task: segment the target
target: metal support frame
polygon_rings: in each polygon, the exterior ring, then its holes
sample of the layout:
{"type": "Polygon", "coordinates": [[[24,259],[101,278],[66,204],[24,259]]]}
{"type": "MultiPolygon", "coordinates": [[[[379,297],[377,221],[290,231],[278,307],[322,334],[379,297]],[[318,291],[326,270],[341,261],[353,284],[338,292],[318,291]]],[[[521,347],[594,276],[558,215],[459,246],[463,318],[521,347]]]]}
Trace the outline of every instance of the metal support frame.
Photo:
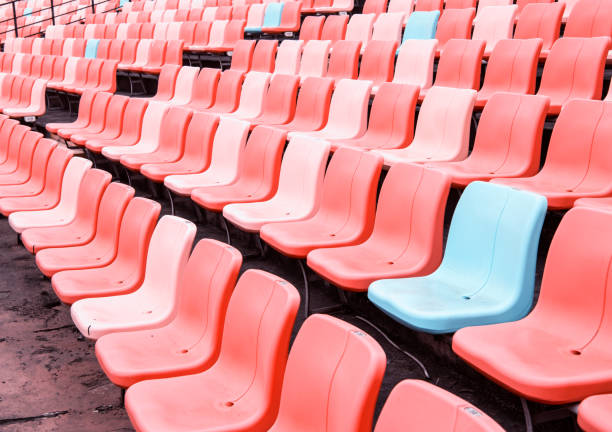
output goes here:
{"type": "Polygon", "coordinates": [[[522,397],[520,397],[521,404],[524,416],[525,422],[526,432],[533,432],[533,423],[527,400],[522,397]]]}
{"type": "Polygon", "coordinates": [[[224,218],[222,214],[220,216],[222,226],[225,231],[226,235],[226,241],[229,245],[233,244],[231,242],[231,234],[229,226],[226,219],[224,218]]]}
{"type": "Polygon", "coordinates": [[[175,210],[173,198],[172,193],[169,188],[165,188],[167,195],[171,211],[171,215],[175,216],[175,210]]]}

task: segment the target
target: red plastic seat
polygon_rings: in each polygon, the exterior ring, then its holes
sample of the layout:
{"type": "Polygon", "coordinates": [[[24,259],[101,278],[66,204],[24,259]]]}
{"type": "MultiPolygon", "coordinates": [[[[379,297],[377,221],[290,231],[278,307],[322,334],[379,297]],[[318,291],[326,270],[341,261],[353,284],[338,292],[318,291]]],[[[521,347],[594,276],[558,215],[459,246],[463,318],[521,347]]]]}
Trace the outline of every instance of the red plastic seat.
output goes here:
{"type": "Polygon", "coordinates": [[[108,297],[85,298],[77,301],[71,306],[71,317],[77,328],[85,336],[92,339],[97,339],[103,335],[119,331],[139,330],[164,326],[173,319],[180,294],[178,290],[178,281],[185,268],[196,232],[196,226],[189,221],[173,216],[163,216],[158,223],[151,237],[146,260],[144,279],[134,292],[108,297]]]}
{"type": "Polygon", "coordinates": [[[567,20],[564,32],[564,37],[582,37],[587,38],[601,36],[608,37],[612,37],[612,5],[609,1],[603,0],[580,0],[571,11],[567,20]]]}
{"type": "MultiPolygon", "coordinates": [[[[136,198],[130,201],[126,199],[99,211],[98,216],[95,235],[91,241],[83,245],[58,248],[50,248],[41,250],[36,256],[36,263],[41,272],[50,277],[59,272],[67,270],[79,270],[105,267],[116,260],[120,238],[125,235],[129,235],[131,240],[130,247],[134,247],[134,239],[131,234],[127,234],[121,229],[125,226],[129,228],[131,233],[138,233],[140,226],[146,225],[147,217],[157,218],[160,210],[159,204],[140,198],[136,198]]],[[[134,273],[134,267],[130,271],[134,273]]],[[[146,248],[146,244],[142,246],[146,248]]]]}
{"type": "Polygon", "coordinates": [[[320,40],[328,40],[332,42],[332,43],[339,40],[344,40],[346,33],[349,19],[349,15],[328,15],[322,28],[320,40]]]}
{"type": "Polygon", "coordinates": [[[610,152],[608,144],[612,138],[612,130],[607,126],[612,118],[612,104],[607,102],[582,100],[571,100],[563,109],[555,124],[548,148],[546,160],[540,172],[531,177],[512,179],[495,179],[494,182],[521,189],[529,190],[545,196],[551,209],[565,209],[571,207],[576,199],[584,197],[603,197],[612,195],[612,183],[608,179],[610,152]]]}
{"type": "Polygon", "coordinates": [[[546,58],[554,42],[559,38],[562,18],[565,5],[561,2],[554,2],[550,3],[533,3],[526,5],[518,19],[514,33],[514,39],[525,39],[540,38],[543,42],[542,50],[540,54],[540,58],[546,58]]]}
{"type": "Polygon", "coordinates": [[[308,16],[304,18],[304,19],[300,28],[299,39],[306,42],[310,40],[320,40],[325,19],[325,16],[308,16]]]}
{"type": "Polygon", "coordinates": [[[215,113],[229,113],[234,111],[237,109],[240,99],[240,95],[245,74],[237,71],[226,70],[221,73],[217,86],[216,95],[213,104],[206,110],[215,113]]]}
{"type": "Polygon", "coordinates": [[[229,204],[223,208],[223,216],[234,225],[247,232],[258,232],[264,224],[276,222],[289,222],[311,217],[318,209],[321,197],[325,167],[329,152],[329,146],[326,142],[301,136],[291,139],[284,154],[279,177],[278,189],[273,197],[265,201],[229,204]]]}
{"type": "Polygon", "coordinates": [[[482,108],[495,93],[506,92],[522,94],[533,94],[535,90],[536,78],[539,55],[543,41],[536,39],[516,40],[508,39],[498,41],[490,56],[482,86],[477,95],[476,106],[482,108]]]}
{"type": "MultiPolygon", "coordinates": [[[[106,229],[103,218],[118,211],[121,225],[118,229],[117,252],[114,258],[103,265],[85,267],[83,261],[76,270],[63,270],[54,274],[51,280],[53,289],[62,302],[71,304],[81,299],[125,294],[133,291],[141,284],[144,277],[146,259],[150,241],[160,210],[159,203],[141,198],[132,199],[134,191],[131,187],[113,182],[109,187],[102,200],[97,221],[97,230],[93,241],[78,247],[68,247],[47,249],[53,253],[59,253],[73,260],[75,255],[70,252],[94,252],[95,238],[100,236],[99,229],[106,229]]],[[[112,231],[105,235],[112,237],[116,234],[112,231]]]]}
{"type": "Polygon", "coordinates": [[[365,0],[361,13],[368,14],[372,13],[378,15],[385,12],[387,9],[387,0],[365,0]]]}
{"type": "Polygon", "coordinates": [[[438,55],[443,51],[448,41],[452,39],[471,39],[472,26],[475,15],[475,7],[459,8],[449,8],[447,0],[447,5],[438,22],[436,30],[436,38],[438,42],[438,55]]]}
{"type": "Polygon", "coordinates": [[[285,373],[278,416],[269,432],[298,431],[348,430],[358,432],[368,432],[372,430],[372,419],[378,393],[386,366],[386,356],[379,344],[371,337],[355,326],[330,316],[317,314],[310,317],[303,323],[291,348],[285,373]]]}
{"type": "Polygon", "coordinates": [[[612,395],[608,394],[589,396],[579,404],[578,411],[578,424],[583,431],[588,432],[605,432],[609,427],[609,425],[612,421],[611,415],[612,399],[612,395]]]}
{"type": "Polygon", "coordinates": [[[546,97],[503,93],[496,93],[491,99],[483,111],[480,119],[472,152],[466,160],[455,162],[430,163],[425,166],[443,171],[451,177],[454,186],[464,187],[473,181],[486,181],[498,177],[519,177],[532,176],[538,171],[540,159],[540,146],[546,114],[549,102],[546,97]]]}
{"type": "MultiPolygon", "coordinates": [[[[142,123],[144,114],[148,106],[148,101],[137,98],[129,98],[124,110],[122,119],[120,122],[115,120],[116,113],[107,116],[107,122],[103,132],[93,138],[88,138],[85,142],[85,146],[93,152],[100,153],[102,149],[107,146],[121,146],[119,145],[130,146],[136,144],[140,137],[142,123]],[[120,126],[117,137],[112,138],[114,127],[112,127],[114,121],[116,126],[120,126]]],[[[116,94],[114,98],[119,97],[116,94]]]]}
{"type": "Polygon", "coordinates": [[[359,41],[349,41],[339,40],[333,44],[331,55],[329,57],[329,64],[328,62],[326,77],[332,78],[336,81],[344,78],[349,79],[357,79],[358,73],[358,67],[360,59],[360,52],[362,43],[359,41]]]}
{"type": "Polygon", "coordinates": [[[126,167],[133,170],[139,170],[144,164],[151,163],[167,163],[177,161],[183,153],[187,130],[192,117],[193,111],[180,107],[171,107],[163,118],[161,124],[161,129],[158,147],[149,152],[137,153],[133,153],[121,156],[120,163],[126,167]]]}
{"type": "Polygon", "coordinates": [[[110,177],[102,176],[103,171],[93,169],[88,171],[94,173],[89,179],[85,178],[79,190],[77,203],[76,216],[71,221],[59,225],[44,227],[28,228],[21,233],[21,240],[25,248],[32,253],[36,253],[42,249],[75,246],[85,244],[92,240],[95,234],[99,211],[105,211],[110,206],[121,205],[121,199],[128,200],[134,195],[134,190],[117,182],[109,185],[110,177]]]}
{"type": "Polygon", "coordinates": [[[610,357],[607,291],[610,257],[609,251],[611,239],[608,228],[611,218],[610,212],[576,207],[565,215],[556,231],[548,252],[538,302],[526,318],[513,322],[460,329],[453,337],[453,350],[468,363],[496,382],[523,397],[546,404],[560,404],[577,402],[591,395],[611,392],[612,378],[606,359],[610,357]],[[580,287],[580,296],[575,290],[580,287]]]}
{"type": "Polygon", "coordinates": [[[440,11],[442,14],[443,3],[444,5],[444,0],[416,0],[415,11],[440,11]]]}
{"type": "MultiPolygon", "coordinates": [[[[54,141],[47,139],[40,139],[40,136],[33,137],[30,133],[26,133],[23,140],[24,152],[27,152],[33,141],[37,144],[33,154],[27,165],[20,163],[17,171],[4,175],[0,177],[0,190],[9,184],[14,186],[8,189],[13,192],[26,191],[33,194],[40,191],[44,183],[44,178],[46,173],[48,161],[56,145],[54,141]]],[[[11,196],[10,192],[7,196],[11,196]]]]}
{"type": "Polygon", "coordinates": [[[322,188],[320,205],[315,213],[310,217],[293,222],[265,224],[261,227],[260,234],[262,239],[285,255],[296,258],[305,258],[310,251],[318,248],[335,247],[361,243],[367,239],[373,228],[378,180],[382,166],[382,157],[351,148],[341,148],[335,152],[327,168],[322,188]]]}
{"type": "Polygon", "coordinates": [[[282,33],[287,37],[289,37],[300,30],[302,5],[300,1],[288,1],[283,3],[283,5],[279,25],[274,27],[262,27],[262,32],[275,34],[282,33]]]}
{"type": "Polygon", "coordinates": [[[62,128],[67,127],[78,129],[86,127],[90,122],[92,106],[97,93],[93,91],[85,91],[82,95],[79,103],[78,116],[74,122],[70,123],[47,123],[45,127],[50,133],[57,134],[57,131],[62,128]]]}
{"type": "Polygon", "coordinates": [[[32,164],[34,160],[37,145],[42,137],[42,134],[35,132],[24,126],[20,125],[15,128],[15,132],[11,134],[5,161],[0,166],[0,184],[20,184],[25,182],[30,178],[32,171],[32,164]]]}
{"type": "Polygon", "coordinates": [[[416,380],[404,380],[396,385],[388,397],[379,416],[374,432],[392,432],[406,428],[421,430],[444,431],[499,432],[505,430],[492,419],[476,407],[451,393],[424,381],[416,380]]]}
{"type": "Polygon", "coordinates": [[[576,98],[601,100],[602,96],[603,76],[610,41],[610,37],[580,38],[571,38],[565,37],[557,40],[551,49],[543,69],[541,82],[537,94],[547,96],[551,99],[549,114],[559,114],[561,108],[571,100],[576,98]]]}
{"type": "Polygon", "coordinates": [[[126,96],[118,95],[113,95],[110,99],[107,108],[103,126],[101,130],[97,131],[81,133],[76,133],[71,135],[71,142],[78,145],[84,145],[90,139],[99,139],[97,140],[113,139],[117,138],[122,128],[122,122],[124,113],[129,100],[131,99],[126,96]]]}
{"type": "Polygon", "coordinates": [[[220,71],[218,69],[206,68],[202,68],[199,73],[194,83],[190,102],[183,107],[197,111],[202,111],[208,109],[215,101],[218,83],[221,75],[220,71]]]}
{"type": "Polygon", "coordinates": [[[46,80],[42,79],[32,80],[33,84],[29,92],[26,96],[25,103],[21,103],[16,106],[10,106],[2,109],[3,113],[12,117],[36,117],[45,114],[46,110],[46,100],[45,96],[46,92],[46,80]]]}
{"type": "Polygon", "coordinates": [[[73,134],[97,133],[103,129],[106,116],[107,108],[113,95],[110,93],[104,93],[97,93],[92,105],[91,112],[91,120],[87,126],[79,128],[76,128],[76,122],[73,124],[69,124],[57,130],[56,134],[68,141],[73,134]]]}
{"type": "Polygon", "coordinates": [[[232,58],[231,62],[230,69],[245,73],[250,70],[256,41],[252,40],[239,40],[235,45],[234,49],[232,53],[232,58]]]}
{"type": "Polygon", "coordinates": [[[244,162],[244,150],[249,129],[249,123],[241,120],[223,118],[219,123],[213,143],[210,163],[204,171],[191,174],[172,175],[164,178],[164,184],[167,188],[180,195],[190,195],[194,188],[217,184],[230,184],[236,180],[244,162]]]}
{"type": "Polygon", "coordinates": [[[252,128],[259,124],[286,124],[292,119],[295,113],[296,99],[299,83],[299,77],[294,75],[274,75],[271,80],[267,92],[263,101],[263,107],[260,115],[256,117],[248,119],[252,128]]]}
{"type": "Polygon", "coordinates": [[[218,362],[206,371],[193,375],[140,382],[130,387],[126,394],[126,409],[135,428],[140,431],[173,430],[177,431],[200,430],[221,430],[242,431],[267,430],[274,422],[278,408],[282,382],[291,331],[300,301],[298,291],[286,281],[260,270],[247,270],[238,281],[227,310],[218,362]]]}
{"type": "Polygon", "coordinates": [[[415,165],[403,164],[395,164],[388,172],[379,195],[373,232],[365,242],[356,245],[334,248],[316,249],[307,255],[307,265],[320,275],[341,288],[354,291],[366,291],[373,281],[380,279],[427,275],[437,268],[442,258],[443,224],[446,201],[450,188],[450,179],[443,173],[415,165]]]}
{"type": "Polygon", "coordinates": [[[419,91],[419,87],[402,84],[383,83],[375,96],[371,107],[368,128],[363,136],[349,140],[330,140],[332,150],[342,147],[355,147],[367,150],[376,149],[390,149],[406,147],[413,140],[415,112],[419,91]]]}
{"type": "Polygon", "coordinates": [[[272,73],[274,69],[275,56],[278,48],[278,40],[268,40],[260,39],[257,43],[254,49],[251,70],[252,71],[272,73]]]}
{"type": "Polygon", "coordinates": [[[235,248],[214,240],[204,239],[197,244],[180,278],[178,290],[181,294],[178,301],[176,317],[166,326],[155,329],[108,334],[99,339],[96,344],[96,355],[101,366],[111,381],[120,386],[127,387],[144,380],[163,378],[198,373],[211,367],[218,358],[226,312],[242,261],[242,256],[235,248]]]}
{"type": "Polygon", "coordinates": [[[224,206],[231,203],[241,203],[263,201],[269,199],[277,190],[282,154],[286,139],[286,132],[259,125],[252,133],[245,148],[244,165],[235,181],[226,185],[214,185],[195,188],[191,193],[192,200],[206,209],[217,212],[221,212],[224,206]]]}

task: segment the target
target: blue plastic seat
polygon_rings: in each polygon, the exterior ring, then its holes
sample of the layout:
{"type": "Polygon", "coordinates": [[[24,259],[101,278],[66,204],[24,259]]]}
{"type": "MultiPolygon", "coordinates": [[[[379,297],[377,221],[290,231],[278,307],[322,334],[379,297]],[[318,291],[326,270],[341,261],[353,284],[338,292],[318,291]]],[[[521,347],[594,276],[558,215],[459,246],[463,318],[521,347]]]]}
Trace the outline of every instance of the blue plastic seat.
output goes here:
{"type": "Polygon", "coordinates": [[[416,11],[410,14],[407,20],[402,40],[402,44],[406,39],[435,39],[440,12],[436,10],[437,11],[416,11]]]}
{"type": "Polygon", "coordinates": [[[406,326],[430,333],[451,333],[463,327],[498,323],[517,320],[528,314],[533,301],[536,261],[540,234],[547,208],[547,201],[543,196],[485,182],[473,182],[465,190],[456,208],[451,224],[444,256],[440,267],[432,274],[422,277],[380,280],[369,285],[368,298],[383,311],[406,326]]]}
{"type": "Polygon", "coordinates": [[[85,58],[95,59],[97,56],[97,51],[99,43],[99,39],[88,39],[86,45],[85,54],[85,58]]]}
{"type": "Polygon", "coordinates": [[[28,7],[26,7],[23,12],[23,16],[29,16],[31,15],[33,11],[32,8],[28,7]]]}
{"type": "Polygon", "coordinates": [[[270,3],[266,6],[263,23],[262,27],[249,27],[245,28],[245,31],[254,33],[258,33],[262,32],[262,28],[267,28],[280,27],[281,21],[281,17],[284,3],[270,3]]]}

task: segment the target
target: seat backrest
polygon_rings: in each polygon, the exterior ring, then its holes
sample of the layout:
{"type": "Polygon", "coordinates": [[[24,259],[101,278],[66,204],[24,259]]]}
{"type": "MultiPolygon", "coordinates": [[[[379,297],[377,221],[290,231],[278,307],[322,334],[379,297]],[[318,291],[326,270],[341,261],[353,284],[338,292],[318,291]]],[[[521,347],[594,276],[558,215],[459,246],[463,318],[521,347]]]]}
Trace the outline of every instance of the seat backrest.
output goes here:
{"type": "Polygon", "coordinates": [[[238,19],[246,21],[248,17],[248,13],[250,6],[249,4],[239,5],[235,3],[234,4],[232,8],[232,13],[231,15],[233,19],[238,19]]]}
{"type": "Polygon", "coordinates": [[[539,39],[509,39],[498,41],[489,58],[481,92],[507,92],[525,94],[533,94],[535,90],[536,77],[539,55],[541,48],[543,42],[539,39]]]}
{"type": "Polygon", "coordinates": [[[325,40],[311,40],[305,44],[303,49],[299,72],[300,77],[309,77],[307,76],[321,77],[325,75],[327,69],[329,53],[331,41],[325,40]]]}
{"type": "Polygon", "coordinates": [[[476,8],[477,0],[446,0],[445,2],[444,11],[452,9],[457,9],[476,8]]]}
{"type": "Polygon", "coordinates": [[[404,17],[404,13],[381,13],[376,19],[373,25],[372,40],[379,40],[396,41],[399,43],[401,39],[404,17]]]}
{"type": "Polygon", "coordinates": [[[271,123],[283,123],[292,119],[294,115],[295,111],[296,98],[299,85],[299,77],[295,75],[276,74],[272,77],[265,97],[263,103],[262,116],[266,118],[266,123],[270,124],[270,120],[278,120],[271,123]]]}
{"type": "Polygon", "coordinates": [[[228,409],[240,410],[242,405],[271,407],[262,414],[261,424],[267,430],[274,421],[278,407],[282,382],[286,361],[291,331],[299,305],[300,298],[296,289],[286,281],[264,271],[251,269],[241,275],[230,299],[225,319],[219,359],[209,371],[214,375],[218,369],[224,373],[232,371],[234,385],[239,392],[226,404],[228,409]]]}
{"type": "Polygon", "coordinates": [[[245,118],[250,118],[253,113],[257,116],[261,113],[263,103],[269,84],[271,77],[269,73],[261,72],[249,72],[245,77],[240,96],[239,111],[245,114],[245,118]]]}
{"type": "Polygon", "coordinates": [[[481,294],[493,299],[503,299],[515,305],[514,309],[526,314],[531,307],[533,298],[537,252],[540,234],[547,208],[546,198],[541,195],[491,183],[477,181],[469,184],[464,191],[455,209],[451,222],[442,263],[437,271],[454,277],[458,286],[467,287],[463,294],[466,301],[481,294]]]}
{"type": "Polygon", "coordinates": [[[264,19],[262,25],[262,27],[266,28],[270,28],[279,27],[281,20],[281,16],[283,9],[284,3],[268,3],[265,10],[264,19]]]}
{"type": "Polygon", "coordinates": [[[353,131],[355,136],[359,136],[365,133],[367,122],[368,105],[372,86],[372,82],[361,80],[353,80],[343,79],[337,82],[330,105],[328,122],[325,128],[334,128],[339,126],[343,126],[353,131]]]}
{"type": "Polygon", "coordinates": [[[280,74],[297,75],[298,73],[304,41],[302,40],[284,40],[280,45],[278,49],[274,67],[274,74],[280,74]]]}
{"type": "MultiPolygon", "coordinates": [[[[56,146],[53,150],[48,160],[46,167],[46,172],[44,172],[44,191],[51,193],[55,191],[59,191],[64,173],[69,162],[72,157],[72,153],[64,147],[56,146]]],[[[39,170],[33,170],[36,172],[39,170]]],[[[32,178],[34,178],[33,174],[32,178]]]]}
{"type": "Polygon", "coordinates": [[[606,37],[596,37],[594,38],[560,38],[555,42],[545,63],[538,93],[550,97],[554,103],[565,103],[569,98],[602,99],[603,75],[610,39],[606,37]]]}
{"type": "Polygon", "coordinates": [[[184,41],[185,45],[190,45],[194,43],[195,32],[197,24],[194,22],[188,21],[190,22],[181,22],[178,37],[178,39],[184,41]]]}
{"type": "Polygon", "coordinates": [[[278,46],[278,40],[264,40],[262,39],[257,42],[253,52],[253,59],[251,69],[253,71],[272,73],[274,69],[274,61],[278,46]]]}
{"type": "Polygon", "coordinates": [[[438,42],[440,51],[442,51],[447,42],[451,39],[471,39],[472,26],[475,15],[475,8],[467,8],[463,9],[459,8],[455,9],[448,9],[448,5],[438,21],[435,38],[436,38],[438,42]]]}
{"type": "Polygon", "coordinates": [[[204,68],[200,70],[200,72],[194,85],[192,99],[189,105],[196,109],[205,109],[210,107],[214,103],[216,95],[217,87],[221,73],[218,69],[204,68]]]}
{"type": "Polygon", "coordinates": [[[415,11],[437,11],[441,13],[443,8],[444,0],[416,0],[415,11]]]}
{"type": "Polygon", "coordinates": [[[540,149],[544,124],[549,105],[548,97],[514,94],[508,93],[496,93],[491,98],[483,110],[477,130],[473,149],[470,155],[462,164],[466,168],[474,167],[476,171],[486,170],[499,176],[520,177],[535,175],[539,168],[540,162],[540,149]]]}
{"type": "Polygon", "coordinates": [[[436,35],[437,25],[440,14],[440,12],[436,10],[432,11],[422,11],[414,12],[408,16],[402,40],[403,41],[410,39],[435,39],[436,35]]]}
{"type": "Polygon", "coordinates": [[[165,23],[159,22],[154,25],[156,26],[155,27],[153,33],[153,39],[162,40],[167,40],[166,36],[169,25],[169,23],[165,23]]]}
{"type": "Polygon", "coordinates": [[[484,9],[488,7],[503,6],[511,5],[515,2],[512,0],[480,0],[478,1],[477,12],[477,19],[479,19],[480,15],[480,14],[484,9]]]}
{"type": "Polygon", "coordinates": [[[304,19],[300,28],[299,39],[306,42],[310,40],[320,40],[321,38],[323,27],[325,20],[325,16],[308,16],[304,18],[304,19]]]}
{"type": "Polygon", "coordinates": [[[359,80],[369,80],[376,84],[383,82],[391,82],[393,75],[393,68],[398,45],[398,41],[391,41],[373,40],[368,43],[362,56],[359,73],[359,80]]]}
{"type": "Polygon", "coordinates": [[[219,117],[214,114],[199,112],[194,112],[192,119],[188,126],[185,141],[185,146],[183,156],[181,160],[188,164],[196,172],[200,172],[205,170],[209,166],[213,147],[213,142],[219,122],[219,117]]]}
{"type": "Polygon", "coordinates": [[[413,12],[415,0],[389,0],[387,11],[389,13],[403,13],[407,16],[413,12]]]}
{"type": "Polygon", "coordinates": [[[609,1],[603,0],[580,0],[572,10],[568,17],[564,32],[564,37],[590,37],[603,36],[612,37],[612,5],[609,1]]]}
{"type": "Polygon", "coordinates": [[[437,44],[435,39],[420,40],[416,39],[411,39],[404,42],[399,49],[395,68],[395,72],[392,82],[398,83],[415,85],[425,89],[431,87],[433,80],[433,73],[437,44]]]}
{"type": "Polygon", "coordinates": [[[209,168],[218,171],[224,171],[228,172],[230,177],[235,177],[241,169],[243,161],[243,156],[249,130],[250,123],[244,121],[230,118],[222,118],[219,122],[214,138],[211,157],[211,162],[209,168]]]}
{"type": "Polygon", "coordinates": [[[367,14],[373,13],[377,15],[381,14],[385,12],[387,8],[387,0],[366,0],[363,6],[362,13],[367,14]]]}
{"type": "Polygon", "coordinates": [[[358,71],[358,66],[360,58],[360,51],[362,43],[359,41],[347,41],[341,40],[334,43],[332,52],[329,58],[328,68],[326,76],[331,78],[338,79],[346,78],[351,79],[357,79],[358,71]]]}
{"type": "Polygon", "coordinates": [[[450,153],[458,156],[453,159],[459,160],[464,159],[468,152],[471,117],[474,105],[476,93],[470,89],[433,86],[427,93],[420,109],[413,142],[410,147],[415,150],[419,149],[428,155],[433,154],[450,153]]]}
{"type": "Polygon", "coordinates": [[[329,15],[325,20],[321,33],[320,40],[328,40],[332,42],[345,39],[349,19],[349,15],[329,15]]]}
{"type": "Polygon", "coordinates": [[[110,44],[109,48],[108,59],[110,60],[114,60],[118,62],[122,60],[123,49],[124,47],[125,42],[122,40],[117,39],[113,39],[110,44]]]}
{"type": "Polygon", "coordinates": [[[350,19],[347,26],[344,40],[361,41],[364,45],[371,39],[374,21],[377,17],[373,14],[355,14],[350,19]]]}
{"type": "Polygon", "coordinates": [[[97,52],[99,41],[98,39],[88,39],[87,42],[85,50],[85,58],[88,58],[93,59],[97,57],[97,52]]]}
{"type": "Polygon", "coordinates": [[[222,113],[232,112],[237,108],[240,98],[241,89],[245,74],[235,71],[227,70],[222,72],[218,82],[215,100],[214,104],[211,108],[212,111],[222,113]]]}
{"type": "Polygon", "coordinates": [[[386,357],[382,349],[375,340],[358,328],[336,318],[327,315],[315,314],[306,319],[297,335],[290,352],[285,373],[278,416],[270,431],[303,430],[338,432],[344,430],[360,432],[371,431],[373,412],[386,364],[386,357]]]}
{"type": "Polygon", "coordinates": [[[323,127],[327,121],[332,93],[334,85],[333,79],[325,78],[308,77],[302,83],[298,95],[294,120],[291,124],[299,125],[306,130],[317,130],[323,127]]]}
{"type": "Polygon", "coordinates": [[[246,73],[250,70],[256,41],[252,40],[243,40],[238,41],[235,45],[232,53],[232,57],[230,69],[235,70],[246,73]]]}
{"type": "Polygon", "coordinates": [[[459,88],[469,88],[478,90],[480,84],[481,64],[485,46],[484,41],[452,39],[446,43],[444,51],[440,57],[435,82],[435,86],[443,86],[459,88]]]}
{"type": "Polygon", "coordinates": [[[424,381],[416,380],[404,380],[397,384],[390,393],[379,416],[374,432],[392,432],[405,428],[411,428],[427,430],[433,430],[485,432],[501,432],[505,430],[486,414],[471,404],[453,394],[424,381]]]}
{"type": "Polygon", "coordinates": [[[101,59],[107,59],[110,47],[111,40],[109,39],[103,39],[99,41],[96,58],[101,59]]]}
{"type": "Polygon", "coordinates": [[[166,101],[170,100],[174,96],[176,85],[177,78],[180,70],[181,70],[181,66],[177,65],[162,65],[161,70],[158,81],[158,85],[156,94],[151,100],[166,101]]]}
{"type": "Polygon", "coordinates": [[[539,38],[543,40],[543,49],[548,50],[552,47],[553,43],[559,38],[562,18],[565,5],[561,2],[553,2],[551,3],[531,3],[525,6],[518,19],[514,33],[514,39],[522,39],[539,38]]]}
{"type": "Polygon", "coordinates": [[[265,11],[265,4],[261,4],[257,3],[258,4],[252,4],[250,8],[247,16],[246,25],[247,28],[260,28],[263,23],[265,11]]]}
{"type": "Polygon", "coordinates": [[[473,40],[484,40],[486,43],[485,51],[490,52],[498,41],[512,38],[517,11],[517,5],[507,5],[505,6],[489,6],[479,11],[478,19],[475,21],[472,37],[473,40]]]}

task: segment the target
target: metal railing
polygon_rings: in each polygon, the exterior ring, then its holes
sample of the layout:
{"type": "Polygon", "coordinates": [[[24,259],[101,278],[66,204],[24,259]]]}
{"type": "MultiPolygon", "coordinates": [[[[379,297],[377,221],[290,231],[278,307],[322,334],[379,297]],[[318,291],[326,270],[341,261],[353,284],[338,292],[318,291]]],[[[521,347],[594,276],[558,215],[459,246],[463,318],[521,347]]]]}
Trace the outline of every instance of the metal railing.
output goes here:
{"type": "MultiPolygon", "coordinates": [[[[17,15],[17,5],[24,0],[12,0],[0,4],[0,9],[11,4],[12,13],[12,17],[8,17],[0,20],[0,25],[12,22],[14,27],[8,30],[0,31],[0,36],[14,31],[14,37],[19,37],[24,34],[23,29],[38,25],[48,21],[55,25],[57,19],[63,16],[76,14],[80,11],[90,9],[92,13],[95,13],[97,5],[111,2],[115,0],[89,0],[87,4],[77,4],[77,7],[66,12],[58,13],[58,9],[62,6],[73,3],[79,3],[80,0],[70,0],[62,2],[60,5],[54,5],[54,0],[50,0],[50,6],[39,8],[41,9],[33,10],[28,14],[17,15]],[[21,25],[18,25],[18,19],[39,13],[50,10],[50,16],[34,16],[41,19],[39,20],[21,25]]],[[[34,36],[45,33],[41,28],[41,31],[27,34],[26,37],[34,36]]],[[[81,22],[84,18],[81,17],[74,20],[62,24],[69,24],[81,22]]],[[[115,9],[104,10],[103,13],[115,11],[115,9]]]]}

